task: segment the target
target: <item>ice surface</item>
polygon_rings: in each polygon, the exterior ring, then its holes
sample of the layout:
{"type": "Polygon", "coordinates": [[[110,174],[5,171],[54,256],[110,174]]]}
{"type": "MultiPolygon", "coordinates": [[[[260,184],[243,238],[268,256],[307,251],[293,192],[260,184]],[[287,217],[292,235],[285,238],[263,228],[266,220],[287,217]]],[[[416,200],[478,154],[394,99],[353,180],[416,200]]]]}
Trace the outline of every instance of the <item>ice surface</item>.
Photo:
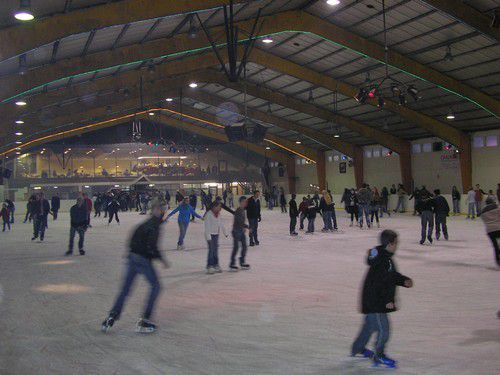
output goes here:
{"type": "MultiPolygon", "coordinates": [[[[68,215],[63,213],[56,222],[50,220],[45,243],[31,243],[31,225],[17,222],[10,233],[0,233],[0,374],[378,374],[366,360],[349,358],[350,345],[359,328],[362,317],[357,311],[359,288],[365,269],[364,259],[367,249],[376,244],[378,229],[362,230],[348,227],[347,218],[339,211],[341,233],[288,237],[288,217],[276,211],[265,211],[260,228],[261,245],[249,249],[248,260],[253,270],[209,276],[204,273],[207,251],[202,233],[203,225],[197,221],[189,227],[185,252],[174,251],[178,230],[175,221],[167,223],[162,243],[173,266],[169,271],[158,267],[163,288],[154,317],[160,330],[150,337],[134,333],[134,323],[140,315],[147,288],[143,279],[137,282],[120,321],[105,335],[98,330],[116,295],[122,276],[126,241],[133,226],[145,218],[134,213],[121,215],[122,224],[107,227],[102,219],[93,220],[94,227],[87,232],[85,257],[64,257],[68,236],[68,215]]],[[[479,220],[469,222],[462,218],[449,218],[450,241],[422,247],[418,243],[420,230],[418,217],[400,216],[382,219],[382,227],[396,229],[401,235],[400,250],[395,259],[401,271],[414,279],[415,288],[399,290],[401,311],[391,315],[393,332],[386,352],[401,363],[395,374],[499,374],[500,322],[496,317],[500,304],[500,274],[495,266],[492,247],[479,220]]],[[[220,253],[221,265],[227,269],[231,242],[223,238],[220,253]]],[[[231,218],[223,213],[229,227],[231,218]]]]}

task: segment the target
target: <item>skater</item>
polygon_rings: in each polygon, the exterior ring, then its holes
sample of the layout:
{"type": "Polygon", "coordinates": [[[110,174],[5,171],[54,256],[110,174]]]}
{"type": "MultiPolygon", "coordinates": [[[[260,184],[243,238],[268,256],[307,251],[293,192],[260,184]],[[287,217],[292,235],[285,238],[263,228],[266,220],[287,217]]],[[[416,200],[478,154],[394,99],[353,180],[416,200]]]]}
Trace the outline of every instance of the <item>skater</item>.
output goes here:
{"type": "Polygon", "coordinates": [[[5,203],[2,203],[2,208],[0,211],[0,216],[2,217],[3,225],[3,230],[1,231],[5,232],[6,228],[7,227],[10,232],[11,227],[10,218],[10,212],[7,203],[3,202],[5,203]]]}
{"type": "Polygon", "coordinates": [[[32,220],[32,211],[33,203],[36,199],[36,198],[33,194],[29,199],[26,206],[26,211],[25,218],[23,222],[24,223],[25,223],[29,220],[30,224],[32,220]]]}
{"type": "Polygon", "coordinates": [[[369,217],[370,207],[370,203],[372,200],[373,193],[369,188],[369,184],[363,183],[357,194],[359,210],[359,225],[362,230],[363,226],[363,216],[365,217],[367,226],[369,229],[371,226],[371,222],[369,217]]]}
{"type": "Polygon", "coordinates": [[[231,189],[230,191],[229,189],[228,194],[228,203],[230,208],[234,208],[234,195],[231,189]]]}
{"type": "Polygon", "coordinates": [[[418,209],[421,213],[421,237],[420,244],[423,245],[426,239],[426,235],[429,242],[432,244],[433,240],[432,235],[434,224],[434,201],[432,196],[427,192],[422,192],[420,202],[418,209]]]}
{"type": "MultiPolygon", "coordinates": [[[[179,236],[177,244],[177,250],[184,250],[184,240],[189,224],[191,215],[192,215],[200,219],[203,219],[193,208],[189,203],[189,197],[184,197],[183,201],[173,210],[167,215],[167,220],[172,216],[178,212],[178,216],[179,236]]],[[[207,211],[208,213],[208,206],[207,211]]]]}
{"type": "Polygon", "coordinates": [[[236,265],[236,258],[238,251],[239,245],[241,242],[241,254],[239,260],[241,269],[246,270],[251,267],[245,261],[247,249],[247,245],[245,231],[249,229],[249,227],[245,221],[245,210],[247,206],[247,198],[243,196],[239,198],[239,206],[236,210],[234,214],[234,218],[232,231],[233,241],[233,250],[231,255],[230,266],[230,271],[238,271],[239,268],[236,265]]]}
{"type": "Polygon", "coordinates": [[[45,230],[47,226],[47,219],[49,214],[51,214],[50,205],[47,199],[45,199],[44,195],[45,194],[41,193],[35,197],[36,199],[33,204],[33,212],[32,210],[34,232],[31,240],[33,241],[38,238],[42,241],[44,240],[45,230]]]}
{"type": "Polygon", "coordinates": [[[387,187],[384,186],[381,191],[381,201],[380,214],[380,218],[382,218],[384,213],[386,213],[389,217],[390,215],[390,210],[388,209],[389,199],[389,192],[387,188],[387,187]]]}
{"type": "Polygon", "coordinates": [[[284,191],[283,187],[280,187],[279,192],[280,190],[280,196],[279,196],[281,212],[283,213],[287,213],[286,200],[285,192],[284,191]]]}
{"type": "Polygon", "coordinates": [[[345,190],[348,191],[344,193],[345,197],[345,201],[343,197],[343,199],[345,207],[345,209],[350,216],[350,227],[353,227],[354,223],[354,218],[358,224],[359,220],[359,211],[358,200],[356,192],[354,188],[351,188],[351,190],[345,190]]]}
{"type": "Polygon", "coordinates": [[[500,266],[500,248],[499,244],[500,236],[500,209],[497,203],[491,198],[486,199],[486,204],[482,212],[481,217],[486,227],[487,234],[490,239],[492,243],[494,248],[496,261],[498,266],[500,266]]]}
{"type": "MultiPolygon", "coordinates": [[[[189,203],[193,210],[196,210],[197,204],[197,197],[193,189],[189,197],[189,203]]],[[[191,215],[191,221],[193,222],[195,221],[195,217],[192,213],[191,215]]]]}
{"type": "Polygon", "coordinates": [[[440,190],[438,189],[434,190],[435,195],[434,200],[435,228],[436,240],[440,240],[440,233],[442,229],[445,240],[449,239],[448,235],[447,226],[447,218],[449,215],[450,209],[447,200],[440,194],[440,190]]]}
{"type": "Polygon", "coordinates": [[[307,216],[308,224],[306,234],[313,234],[315,230],[315,219],[317,215],[318,209],[314,202],[314,199],[310,199],[312,200],[308,200],[307,216]]]}
{"type": "Polygon", "coordinates": [[[460,214],[460,205],[461,195],[456,186],[453,186],[452,189],[452,195],[453,211],[453,215],[457,215],[460,214]]]}
{"type": "Polygon", "coordinates": [[[417,215],[417,207],[419,206],[420,200],[420,190],[417,188],[416,187],[411,195],[410,194],[409,200],[414,200],[413,215],[413,216],[417,215]]]}
{"type": "Polygon", "coordinates": [[[479,184],[476,184],[475,191],[475,202],[476,214],[479,218],[480,217],[482,208],[483,198],[486,193],[481,189],[479,184]]]}
{"type": "Polygon", "coordinates": [[[260,245],[258,238],[258,224],[261,220],[261,211],[260,200],[259,198],[261,193],[257,190],[255,190],[253,196],[248,199],[247,206],[246,208],[250,231],[249,235],[250,239],[250,246],[260,245]]]}
{"type": "Polygon", "coordinates": [[[171,197],[169,191],[167,190],[169,189],[165,190],[165,198],[167,206],[167,209],[170,209],[170,203],[171,197]]]}
{"type": "Polygon", "coordinates": [[[399,184],[398,191],[397,189],[398,200],[396,208],[395,207],[394,212],[398,212],[399,209],[401,214],[405,212],[405,197],[407,194],[402,184],[399,184]]]}
{"type": "Polygon", "coordinates": [[[306,197],[303,197],[303,199],[299,206],[299,218],[300,224],[299,228],[300,230],[304,230],[304,220],[306,219],[308,207],[308,201],[306,197]]]}
{"type": "Polygon", "coordinates": [[[374,186],[373,192],[372,199],[370,203],[370,207],[371,215],[370,222],[373,227],[374,216],[375,217],[378,229],[379,227],[380,229],[379,215],[379,211],[381,202],[381,198],[377,188],[375,187],[374,186]]]}
{"type": "MultiPolygon", "coordinates": [[[[320,198],[319,208],[321,212],[324,224],[322,231],[323,232],[333,231],[337,229],[336,226],[334,227],[332,223],[332,219],[334,207],[334,204],[331,195],[325,190],[323,190],[321,200],[320,198]]],[[[336,225],[336,219],[335,222],[336,225]]]]}
{"type": "Polygon", "coordinates": [[[51,201],[51,206],[53,214],[53,219],[54,221],[57,220],[58,214],[58,212],[60,208],[60,199],[59,194],[55,194],[57,195],[52,196],[51,201]]]}
{"type": "Polygon", "coordinates": [[[471,219],[473,220],[475,219],[476,199],[476,194],[472,187],[468,190],[467,196],[468,210],[467,219],[471,219]]]}
{"type": "Polygon", "coordinates": [[[398,247],[398,236],[393,230],[383,230],[380,236],[380,245],[368,251],[367,261],[370,268],[365,278],[362,294],[362,305],[361,312],[366,315],[361,331],[352,346],[351,356],[361,355],[366,358],[372,358],[375,367],[382,366],[396,368],[396,361],[386,356],[385,350],[390,334],[390,326],[388,314],[397,310],[396,298],[396,286],[402,286],[408,288],[413,288],[413,280],[397,272],[393,257],[398,247]],[[374,351],[365,348],[374,332],[378,332],[374,351]]]}
{"type": "Polygon", "coordinates": [[[215,203],[207,213],[206,213],[204,221],[205,232],[205,236],[208,245],[207,270],[207,274],[222,273],[219,263],[218,252],[219,237],[221,230],[225,237],[228,237],[226,230],[222,223],[220,216],[221,206],[219,203],[215,203]]]}
{"type": "Polygon", "coordinates": [[[10,223],[13,224],[14,222],[15,205],[13,201],[9,199],[5,199],[5,203],[7,204],[7,208],[9,209],[10,219],[10,223]]]}
{"type": "Polygon", "coordinates": [[[102,324],[102,331],[107,332],[120,317],[125,301],[133,284],[135,277],[139,274],[144,275],[150,285],[150,293],[142,317],[138,322],[136,328],[136,332],[143,333],[153,333],[156,329],[156,325],[150,321],[156,300],[162,288],[151,260],[158,259],[166,269],[170,267],[166,259],[163,258],[158,248],[160,229],[165,212],[165,203],[155,199],[152,204],[151,217],[136,228],[129,244],[130,252],[128,256],[128,265],[120,292],[108,316],[102,324]]]}
{"type": "Polygon", "coordinates": [[[95,211],[94,218],[97,217],[101,217],[101,212],[103,203],[103,199],[101,194],[98,194],[94,203],[94,209],[95,211]]]}
{"type": "Polygon", "coordinates": [[[118,212],[120,208],[120,206],[117,200],[114,196],[110,196],[110,200],[107,207],[107,211],[109,215],[108,224],[108,225],[112,222],[113,218],[114,217],[117,223],[120,224],[120,221],[118,216],[118,212]]]}
{"type": "Polygon", "coordinates": [[[74,240],[76,233],[78,233],[79,237],[78,247],[80,255],[85,255],[84,246],[84,241],[85,233],[87,229],[88,225],[88,213],[86,203],[82,197],[78,197],[76,204],[71,207],[70,212],[70,233],[68,251],[64,254],[67,256],[73,254],[74,240]]]}
{"type": "Polygon", "coordinates": [[[87,210],[87,227],[93,228],[91,227],[90,221],[93,205],[93,203],[91,199],[89,198],[87,193],[83,193],[83,203],[87,210]]]}
{"type": "Polygon", "coordinates": [[[297,207],[296,198],[296,194],[292,194],[291,201],[290,199],[289,206],[290,226],[290,235],[292,236],[296,236],[299,234],[294,230],[296,229],[297,219],[298,215],[299,217],[299,211],[297,207]]]}

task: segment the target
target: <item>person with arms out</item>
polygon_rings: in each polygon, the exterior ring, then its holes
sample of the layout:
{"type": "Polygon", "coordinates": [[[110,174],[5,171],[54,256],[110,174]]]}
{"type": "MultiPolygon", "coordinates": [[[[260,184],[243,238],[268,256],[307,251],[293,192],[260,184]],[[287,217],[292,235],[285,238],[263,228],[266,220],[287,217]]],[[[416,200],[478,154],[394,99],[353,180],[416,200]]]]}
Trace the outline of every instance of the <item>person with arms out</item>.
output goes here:
{"type": "Polygon", "coordinates": [[[152,261],[156,259],[162,263],[165,268],[170,268],[167,260],[163,258],[158,248],[160,229],[165,213],[165,203],[159,200],[154,200],[152,204],[151,217],[136,228],[130,241],[127,267],[120,292],[108,316],[103,322],[101,328],[103,332],[108,332],[109,330],[120,317],[125,301],[129,294],[136,276],[140,274],[144,275],[150,285],[150,293],[142,317],[138,322],[136,328],[136,332],[143,333],[153,333],[156,329],[156,325],[150,321],[154,309],[155,303],[160,292],[161,286],[155,269],[152,261]]]}
{"type": "Polygon", "coordinates": [[[222,223],[220,215],[222,209],[220,203],[215,203],[207,212],[204,219],[205,235],[208,245],[207,270],[207,274],[222,273],[222,269],[220,267],[218,253],[220,231],[222,231],[225,237],[228,237],[226,230],[222,223]]]}
{"type": "Polygon", "coordinates": [[[85,233],[87,229],[88,223],[88,213],[86,203],[82,197],[78,197],[76,204],[71,207],[70,212],[70,234],[68,251],[64,254],[68,256],[73,254],[74,240],[76,233],[78,233],[79,237],[78,247],[80,255],[85,255],[84,247],[84,243],[85,233]]]}
{"type": "Polygon", "coordinates": [[[498,241],[500,240],[500,208],[496,202],[493,199],[489,198],[486,200],[486,204],[483,210],[481,217],[485,225],[488,237],[489,237],[493,245],[495,253],[495,258],[498,266],[500,266],[500,246],[498,241]]]}
{"type": "Polygon", "coordinates": [[[239,206],[234,213],[234,218],[232,231],[233,241],[233,250],[231,255],[230,268],[231,271],[238,271],[238,267],[236,265],[236,258],[238,251],[240,242],[241,244],[241,252],[239,260],[241,269],[246,270],[250,268],[250,265],[247,264],[245,260],[246,259],[247,247],[245,231],[249,229],[249,226],[246,224],[245,211],[248,202],[246,196],[239,197],[239,206]]]}
{"type": "Polygon", "coordinates": [[[261,207],[259,197],[260,197],[260,193],[257,189],[252,196],[248,200],[247,206],[246,208],[250,231],[249,235],[250,239],[250,246],[260,245],[258,238],[258,224],[261,220],[261,207]]]}
{"type": "Polygon", "coordinates": [[[167,215],[167,220],[175,214],[178,213],[178,217],[179,235],[177,245],[177,250],[185,250],[184,241],[190,221],[190,217],[193,216],[198,218],[203,219],[193,208],[189,203],[189,197],[185,196],[180,204],[173,210],[167,215]]]}
{"type": "Polygon", "coordinates": [[[296,201],[296,194],[292,194],[291,200],[289,202],[289,207],[290,225],[289,229],[291,237],[292,236],[296,236],[299,234],[294,230],[296,229],[297,221],[297,217],[299,216],[299,212],[296,201]]]}
{"type": "Polygon", "coordinates": [[[120,205],[118,201],[115,196],[110,196],[108,205],[107,206],[107,211],[109,215],[108,224],[108,225],[112,223],[113,217],[114,217],[117,223],[120,224],[120,221],[118,216],[118,212],[120,208],[120,205]]]}
{"type": "Polygon", "coordinates": [[[436,229],[435,233],[436,235],[436,239],[439,240],[440,238],[440,233],[442,229],[445,240],[449,239],[447,227],[447,217],[449,216],[450,208],[448,203],[446,199],[440,194],[440,190],[438,189],[434,190],[435,195],[434,199],[434,203],[435,225],[436,229]]]}
{"type": "Polygon", "coordinates": [[[393,258],[398,246],[398,234],[391,230],[383,230],[380,236],[380,245],[368,251],[367,263],[370,267],[364,281],[362,293],[362,304],[361,311],[365,316],[362,329],[352,345],[351,356],[361,355],[366,358],[372,358],[375,367],[382,366],[396,368],[396,361],[386,356],[385,348],[390,336],[390,323],[388,314],[397,310],[396,295],[396,286],[402,286],[408,288],[413,287],[413,282],[410,278],[399,273],[393,258]],[[378,333],[374,351],[365,348],[374,332],[378,333]]]}

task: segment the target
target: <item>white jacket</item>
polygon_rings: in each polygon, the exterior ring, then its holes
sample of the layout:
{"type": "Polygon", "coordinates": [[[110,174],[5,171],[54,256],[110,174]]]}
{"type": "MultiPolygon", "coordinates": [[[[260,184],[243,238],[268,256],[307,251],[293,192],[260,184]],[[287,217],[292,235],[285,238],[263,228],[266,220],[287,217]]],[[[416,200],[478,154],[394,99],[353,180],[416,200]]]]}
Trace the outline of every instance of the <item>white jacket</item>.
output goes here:
{"type": "Polygon", "coordinates": [[[211,210],[209,211],[208,211],[204,219],[205,235],[207,241],[211,241],[211,235],[219,235],[221,230],[226,237],[227,233],[225,228],[222,223],[220,213],[218,217],[215,217],[215,216],[211,210]]]}

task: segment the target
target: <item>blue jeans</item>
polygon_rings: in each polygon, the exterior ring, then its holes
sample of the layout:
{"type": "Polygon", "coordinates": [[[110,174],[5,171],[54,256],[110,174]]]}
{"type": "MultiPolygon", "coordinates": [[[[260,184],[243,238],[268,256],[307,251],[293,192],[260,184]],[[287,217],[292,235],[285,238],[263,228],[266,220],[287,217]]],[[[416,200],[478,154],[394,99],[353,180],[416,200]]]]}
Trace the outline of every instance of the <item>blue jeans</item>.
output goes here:
{"type": "Polygon", "coordinates": [[[468,213],[467,217],[471,217],[474,218],[475,216],[476,203],[474,202],[470,203],[468,203],[468,213]]]}
{"type": "Polygon", "coordinates": [[[218,241],[219,235],[215,235],[211,234],[211,240],[207,241],[208,247],[208,251],[207,268],[219,266],[218,251],[218,241]]]}
{"type": "Polygon", "coordinates": [[[249,223],[249,227],[251,231],[250,232],[249,236],[250,240],[250,244],[258,243],[258,219],[256,218],[250,218],[248,219],[249,223]]]}
{"type": "Polygon", "coordinates": [[[189,224],[189,222],[184,222],[178,221],[179,229],[179,233],[178,246],[182,246],[184,242],[184,240],[189,224]]]}
{"type": "Polygon", "coordinates": [[[231,265],[235,265],[236,263],[236,257],[238,253],[239,245],[241,242],[241,255],[239,259],[240,260],[240,264],[244,264],[247,250],[247,246],[246,237],[244,230],[236,230],[232,232],[233,238],[233,250],[231,256],[231,265]]]}
{"type": "Polygon", "coordinates": [[[398,199],[397,205],[394,211],[397,212],[398,210],[402,210],[399,212],[405,212],[405,203],[404,196],[399,196],[398,199]]]}
{"type": "Polygon", "coordinates": [[[456,214],[460,213],[460,201],[455,199],[453,201],[453,213],[456,214]]]}
{"type": "Polygon", "coordinates": [[[79,236],[78,246],[79,250],[83,250],[84,244],[85,231],[86,231],[85,227],[76,227],[71,226],[70,228],[69,249],[71,251],[73,251],[74,243],[74,239],[77,232],[79,236]]]}
{"type": "Polygon", "coordinates": [[[332,222],[332,211],[323,211],[323,216],[324,226],[323,230],[331,230],[333,229],[332,222]]]}
{"type": "Polygon", "coordinates": [[[315,222],[315,218],[308,218],[308,225],[307,232],[310,233],[314,233],[315,229],[314,222],[315,222]]]}
{"type": "Polygon", "coordinates": [[[361,227],[363,224],[363,215],[365,216],[367,225],[369,228],[370,224],[370,217],[369,219],[370,212],[370,208],[369,204],[360,204],[358,205],[359,209],[359,223],[361,227]]]}
{"type": "Polygon", "coordinates": [[[115,319],[119,319],[123,306],[135,279],[138,274],[144,275],[151,287],[149,297],[146,304],[143,316],[144,319],[150,319],[154,306],[156,300],[160,292],[161,287],[154,268],[152,264],[152,261],[137,254],[129,253],[127,269],[120,292],[112,309],[110,314],[114,315],[115,319]]]}
{"type": "Polygon", "coordinates": [[[361,353],[365,348],[371,337],[374,332],[377,332],[377,338],[375,346],[375,356],[379,357],[383,355],[385,347],[390,335],[390,324],[388,314],[382,313],[372,313],[370,314],[366,314],[364,323],[362,327],[361,331],[352,346],[352,353],[353,355],[361,353]]]}

